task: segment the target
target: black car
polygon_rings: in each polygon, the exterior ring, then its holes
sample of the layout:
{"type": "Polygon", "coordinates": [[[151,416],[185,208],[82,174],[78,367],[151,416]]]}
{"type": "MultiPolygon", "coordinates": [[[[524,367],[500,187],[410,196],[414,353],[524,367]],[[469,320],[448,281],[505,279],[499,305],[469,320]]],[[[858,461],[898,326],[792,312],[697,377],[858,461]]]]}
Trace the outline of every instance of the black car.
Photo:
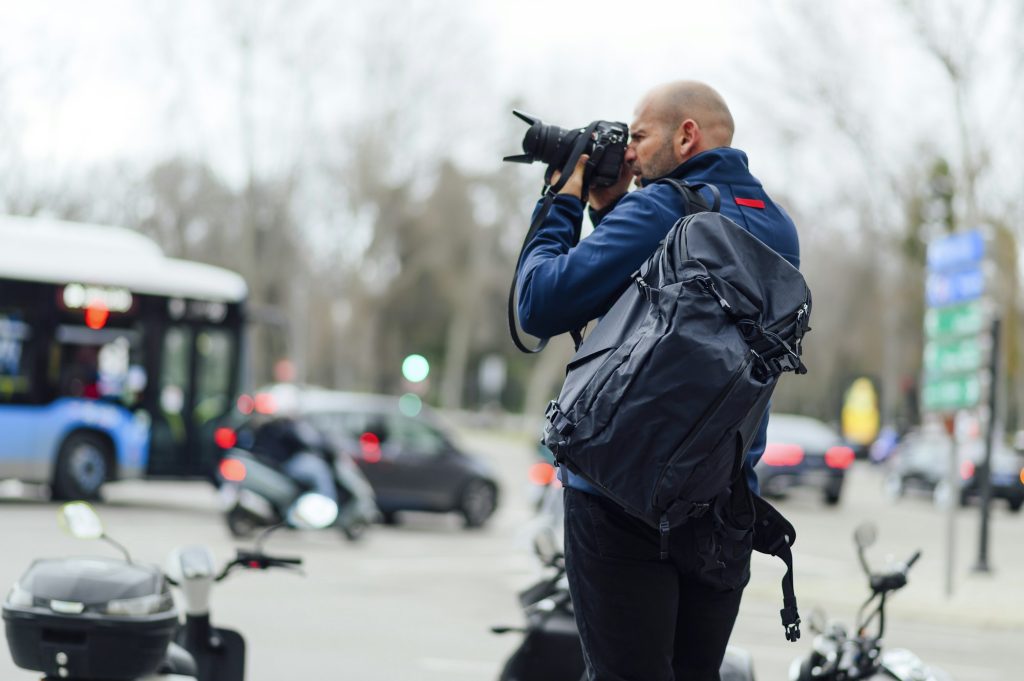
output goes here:
{"type": "MultiPolygon", "coordinates": [[[[932,495],[936,502],[941,505],[953,498],[947,482],[952,443],[948,435],[940,428],[929,428],[912,432],[905,436],[890,459],[884,490],[891,499],[901,497],[909,491],[921,491],[932,495]]],[[[1006,444],[998,441],[992,450],[992,498],[1005,500],[1012,512],[1019,512],[1024,505],[1024,459],[1006,444]]],[[[983,460],[984,446],[980,438],[961,444],[958,450],[956,497],[960,505],[966,505],[972,499],[980,496],[980,477],[976,473],[983,460]]]]}
{"type": "Polygon", "coordinates": [[[787,414],[772,414],[769,420],[766,449],[755,470],[763,494],[767,497],[783,497],[794,487],[811,487],[820,491],[825,504],[834,505],[840,501],[846,469],[852,464],[855,457],[854,451],[842,439],[839,434],[825,423],[811,417],[787,414]]]}
{"type": "Polygon", "coordinates": [[[458,512],[467,527],[481,527],[495,512],[499,499],[499,486],[492,468],[481,460],[462,451],[453,441],[434,413],[414,399],[403,400],[390,396],[333,391],[319,388],[280,384],[261,392],[265,401],[284,411],[295,410],[327,434],[336,448],[352,456],[374,489],[377,504],[386,523],[395,523],[399,511],[458,512]]]}

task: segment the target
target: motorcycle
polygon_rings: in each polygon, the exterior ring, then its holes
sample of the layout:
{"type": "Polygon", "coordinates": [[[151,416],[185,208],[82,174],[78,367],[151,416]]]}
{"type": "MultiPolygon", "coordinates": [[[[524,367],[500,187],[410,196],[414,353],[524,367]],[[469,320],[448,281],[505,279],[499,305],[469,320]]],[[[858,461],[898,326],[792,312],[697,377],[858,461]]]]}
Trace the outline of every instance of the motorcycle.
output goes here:
{"type": "MultiPolygon", "coordinates": [[[[302,558],[273,556],[261,549],[272,528],[263,534],[253,550],[242,550],[218,572],[211,551],[203,546],[186,546],[172,551],[166,569],[134,562],[126,549],[107,535],[97,514],[86,502],[73,502],[62,506],[61,521],[73,536],[84,539],[103,539],[124,553],[124,560],[98,557],[36,560],[15,584],[3,605],[2,614],[12,659],[19,668],[45,673],[44,681],[244,681],[246,640],[236,631],[211,625],[210,596],[213,585],[240,569],[299,568],[302,558]],[[184,606],[183,622],[171,594],[171,587],[179,589],[184,606]]],[[[294,526],[312,529],[328,526],[336,520],[337,504],[322,495],[306,494],[299,498],[288,513],[294,526]]]]}
{"type": "MultiPolygon", "coordinates": [[[[533,549],[548,573],[518,595],[526,618],[526,627],[497,626],[491,628],[494,634],[517,633],[523,634],[523,640],[505,663],[499,677],[499,681],[578,681],[586,679],[582,648],[572,606],[558,534],[549,523],[540,527],[534,535],[533,549]]],[[[738,647],[728,646],[720,671],[720,681],[754,681],[753,660],[748,652],[738,647]]],[[[557,488],[553,486],[547,493],[549,500],[556,495],[557,488]]]]}
{"type": "Polygon", "coordinates": [[[870,597],[859,607],[853,636],[839,621],[825,624],[820,613],[812,615],[810,628],[816,634],[810,654],[792,661],[789,672],[790,681],[843,681],[849,679],[863,679],[907,681],[951,681],[951,677],[942,670],[926,665],[918,656],[906,649],[882,649],[882,642],[885,631],[885,607],[889,596],[907,585],[908,572],[920,557],[922,552],[917,551],[903,564],[888,572],[876,573],[871,571],[865,555],[865,549],[875,542],[877,534],[875,526],[868,523],[857,527],[854,536],[860,564],[869,581],[870,597]],[[868,630],[876,619],[878,624],[874,632],[868,630]]]}
{"type": "MultiPolygon", "coordinates": [[[[279,466],[246,450],[235,448],[225,452],[218,467],[219,494],[229,532],[236,538],[248,538],[261,528],[288,523],[288,510],[301,495],[309,491],[309,486],[289,475],[279,466]]],[[[369,527],[380,518],[373,490],[357,466],[349,457],[339,454],[334,460],[332,468],[339,509],[335,525],[350,542],[360,539],[369,527]]]]}

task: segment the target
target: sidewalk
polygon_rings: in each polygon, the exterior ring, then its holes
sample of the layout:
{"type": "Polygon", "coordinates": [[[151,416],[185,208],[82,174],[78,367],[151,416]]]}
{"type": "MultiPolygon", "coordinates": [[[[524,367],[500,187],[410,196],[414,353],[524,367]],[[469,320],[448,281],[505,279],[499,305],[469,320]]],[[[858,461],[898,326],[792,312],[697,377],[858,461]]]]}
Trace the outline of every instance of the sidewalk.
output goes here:
{"type": "MultiPolygon", "coordinates": [[[[936,508],[927,497],[908,497],[894,504],[881,496],[882,472],[859,461],[848,477],[840,509],[824,509],[816,498],[796,499],[781,502],[778,507],[797,526],[798,538],[794,551],[797,591],[802,611],[808,615],[813,607],[823,607],[829,615],[849,621],[869,594],[865,578],[856,559],[853,532],[858,523],[870,520],[878,527],[876,544],[867,550],[868,563],[878,572],[892,564],[905,561],[919,548],[923,557],[910,569],[908,585],[890,599],[887,609],[890,616],[939,624],[953,624],[983,628],[1024,629],[1024,514],[1011,514],[1003,502],[994,502],[991,516],[988,561],[992,571],[986,575],[971,571],[978,558],[980,509],[977,505],[958,510],[955,525],[955,554],[952,597],[946,596],[947,526],[945,511],[936,508]]],[[[754,577],[748,589],[748,598],[778,597],[778,581],[783,572],[777,560],[755,554],[754,577]]]]}

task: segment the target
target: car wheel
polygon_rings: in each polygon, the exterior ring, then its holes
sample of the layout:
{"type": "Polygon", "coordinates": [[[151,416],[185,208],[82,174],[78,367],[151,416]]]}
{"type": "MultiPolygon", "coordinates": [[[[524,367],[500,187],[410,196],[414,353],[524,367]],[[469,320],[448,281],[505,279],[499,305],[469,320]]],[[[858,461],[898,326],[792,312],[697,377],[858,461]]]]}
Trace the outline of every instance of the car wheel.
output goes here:
{"type": "Polygon", "coordinates": [[[827,506],[836,506],[840,502],[841,496],[841,488],[836,489],[829,489],[824,492],[824,501],[827,506]]]}
{"type": "Polygon", "coordinates": [[[258,524],[249,512],[243,508],[236,505],[226,514],[226,520],[228,528],[233,537],[243,539],[250,537],[255,533],[258,528],[258,524]]]}
{"type": "Polygon", "coordinates": [[[1009,510],[1013,513],[1019,513],[1024,505],[1024,499],[1020,498],[1016,499],[1009,500],[1009,510]]]}
{"type": "Polygon", "coordinates": [[[896,473],[892,473],[885,477],[883,485],[883,492],[886,498],[891,501],[895,501],[904,497],[906,493],[906,484],[902,476],[896,473]]]}
{"type": "Polygon", "coordinates": [[[109,464],[112,459],[112,453],[106,443],[98,436],[88,433],[74,433],[65,440],[59,451],[51,492],[51,496],[56,500],[99,499],[102,486],[109,476],[109,464]]]}
{"type": "Polygon", "coordinates": [[[385,525],[391,526],[395,526],[399,524],[399,519],[396,512],[392,511],[382,511],[380,518],[381,522],[385,525]]]}
{"type": "Polygon", "coordinates": [[[464,488],[460,497],[459,510],[463,516],[466,528],[474,528],[482,526],[495,511],[497,503],[497,491],[493,485],[483,480],[476,479],[470,481],[464,488]]]}

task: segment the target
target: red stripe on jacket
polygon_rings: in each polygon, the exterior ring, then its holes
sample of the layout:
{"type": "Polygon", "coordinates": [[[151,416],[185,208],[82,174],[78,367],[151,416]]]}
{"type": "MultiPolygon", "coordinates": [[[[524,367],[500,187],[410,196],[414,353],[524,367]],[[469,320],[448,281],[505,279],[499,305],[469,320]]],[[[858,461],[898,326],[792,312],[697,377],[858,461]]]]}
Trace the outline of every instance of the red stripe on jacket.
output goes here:
{"type": "Polygon", "coordinates": [[[761,209],[765,209],[765,201],[757,199],[741,198],[734,198],[736,204],[742,206],[761,209]]]}

